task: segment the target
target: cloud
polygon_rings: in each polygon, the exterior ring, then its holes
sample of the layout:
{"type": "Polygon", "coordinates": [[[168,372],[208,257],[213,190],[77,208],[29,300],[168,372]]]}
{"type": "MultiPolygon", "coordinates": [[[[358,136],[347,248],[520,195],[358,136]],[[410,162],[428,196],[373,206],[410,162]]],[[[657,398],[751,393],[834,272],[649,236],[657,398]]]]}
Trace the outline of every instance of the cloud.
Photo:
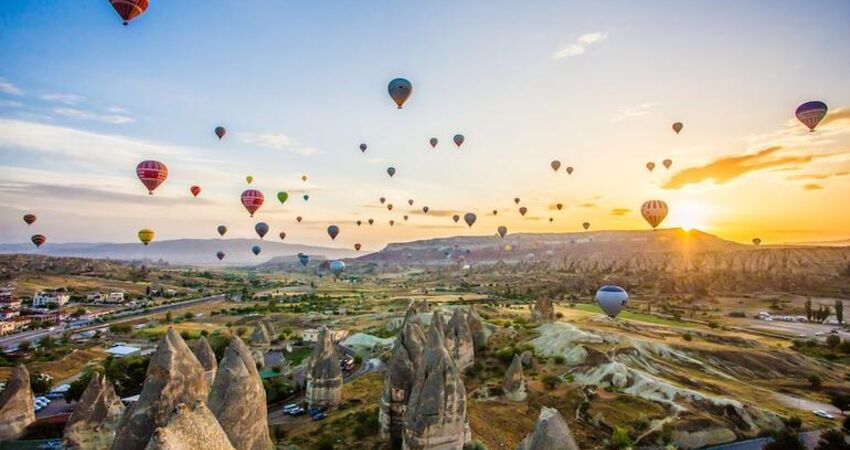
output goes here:
{"type": "Polygon", "coordinates": [[[607,33],[601,32],[595,32],[583,34],[573,43],[553,54],[553,59],[560,59],[583,54],[590,45],[603,41],[607,38],[607,33]]]}
{"type": "Polygon", "coordinates": [[[613,122],[621,122],[627,120],[631,120],[640,118],[649,114],[652,108],[657,103],[651,102],[646,102],[641,104],[629,107],[619,108],[612,119],[613,122]]]}
{"type": "Polygon", "coordinates": [[[787,179],[792,181],[805,180],[823,180],[836,177],[840,177],[850,175],[850,172],[844,171],[839,172],[820,174],[805,174],[795,175],[787,177],[787,179]]]}
{"type": "Polygon", "coordinates": [[[0,107],[16,108],[20,108],[24,105],[20,102],[12,100],[4,99],[0,99],[0,107]]]}
{"type": "Polygon", "coordinates": [[[83,102],[86,100],[85,97],[74,94],[58,93],[49,93],[39,96],[44,101],[60,103],[67,105],[75,105],[83,102]]]}
{"type": "Polygon", "coordinates": [[[781,169],[789,167],[798,167],[806,164],[819,157],[818,155],[780,155],[781,146],[773,146],[751,154],[724,157],[701,166],[692,167],[681,170],[662,186],[665,189],[679,189],[690,184],[698,184],[709,180],[717,184],[724,184],[748,173],[766,169],[781,169]]]}
{"type": "Polygon", "coordinates": [[[806,184],[803,186],[804,190],[820,190],[824,188],[819,184],[813,183],[809,183],[811,184],[806,184]]]}
{"type": "Polygon", "coordinates": [[[594,208],[596,207],[596,203],[588,202],[586,203],[582,203],[578,205],[579,207],[584,208],[594,208]]]}
{"type": "Polygon", "coordinates": [[[0,78],[0,93],[11,95],[21,96],[26,93],[21,89],[12,83],[7,81],[3,78],[0,78]]]}
{"type": "Polygon", "coordinates": [[[610,213],[613,216],[623,216],[627,214],[631,213],[632,209],[622,208],[613,208],[610,213]]]}
{"type": "Polygon", "coordinates": [[[409,211],[410,214],[427,216],[444,217],[451,217],[456,214],[463,215],[457,211],[447,210],[440,210],[430,209],[426,215],[421,209],[418,210],[413,210],[409,211]]]}
{"type": "MultiPolygon", "coordinates": [[[[40,198],[71,199],[76,203],[80,202],[96,204],[111,203],[142,205],[151,205],[151,200],[148,196],[138,193],[132,193],[94,187],[90,186],[42,183],[20,183],[0,181],[0,191],[5,195],[29,198],[35,197],[40,198]]],[[[160,203],[165,201],[192,204],[214,204],[211,200],[186,196],[174,197],[167,197],[160,195],[157,199],[160,203]]]]}
{"type": "Polygon", "coordinates": [[[844,107],[840,107],[831,112],[826,115],[819,125],[819,127],[832,125],[833,124],[838,124],[846,122],[850,123],[850,108],[844,107]]]}
{"type": "Polygon", "coordinates": [[[782,128],[764,133],[752,135],[747,138],[750,149],[755,149],[776,146],[782,146],[800,148],[822,148],[837,142],[837,137],[850,133],[850,108],[844,107],[839,107],[828,113],[818,126],[815,132],[811,132],[795,118],[788,119],[782,128]]]}
{"type": "Polygon", "coordinates": [[[55,114],[75,119],[101,122],[111,124],[125,124],[135,122],[135,120],[129,116],[118,114],[100,114],[81,110],[73,108],[61,107],[57,107],[50,110],[55,114]]]}
{"type": "Polygon", "coordinates": [[[317,149],[304,145],[292,138],[281,133],[239,133],[238,135],[243,142],[265,148],[274,150],[295,152],[304,156],[308,156],[317,152],[317,149]]]}

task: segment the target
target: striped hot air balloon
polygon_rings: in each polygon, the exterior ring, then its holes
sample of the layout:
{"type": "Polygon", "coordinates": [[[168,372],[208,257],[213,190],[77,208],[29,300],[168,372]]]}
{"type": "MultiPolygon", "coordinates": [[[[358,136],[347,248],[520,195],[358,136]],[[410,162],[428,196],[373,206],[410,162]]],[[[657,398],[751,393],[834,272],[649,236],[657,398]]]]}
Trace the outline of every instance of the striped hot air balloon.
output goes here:
{"type": "Polygon", "coordinates": [[[153,195],[153,191],[166,180],[168,173],[168,169],[166,165],[158,161],[151,160],[147,160],[139,163],[136,168],[137,176],[149,191],[149,195],[153,195]]]}
{"type": "Polygon", "coordinates": [[[145,12],[148,6],[148,0],[110,0],[110,4],[123,20],[123,25],[128,25],[129,21],[145,12]]]}
{"type": "Polygon", "coordinates": [[[641,208],[641,212],[646,221],[651,225],[653,229],[656,229],[668,214],[668,206],[664,201],[658,200],[651,200],[644,202],[641,208]]]}
{"type": "Polygon", "coordinates": [[[246,210],[248,211],[251,217],[253,217],[253,214],[262,206],[264,202],[264,198],[263,193],[259,191],[254,189],[249,189],[244,191],[241,195],[241,201],[246,210]]]}

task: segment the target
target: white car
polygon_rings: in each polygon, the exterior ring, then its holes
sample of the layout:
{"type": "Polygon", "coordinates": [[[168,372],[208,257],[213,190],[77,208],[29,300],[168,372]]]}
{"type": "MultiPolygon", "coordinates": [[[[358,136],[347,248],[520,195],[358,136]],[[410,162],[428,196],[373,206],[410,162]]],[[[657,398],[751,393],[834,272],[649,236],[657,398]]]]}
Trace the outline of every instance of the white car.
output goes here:
{"type": "Polygon", "coordinates": [[[822,410],[812,410],[813,414],[819,417],[827,419],[834,419],[834,416],[822,410]]]}

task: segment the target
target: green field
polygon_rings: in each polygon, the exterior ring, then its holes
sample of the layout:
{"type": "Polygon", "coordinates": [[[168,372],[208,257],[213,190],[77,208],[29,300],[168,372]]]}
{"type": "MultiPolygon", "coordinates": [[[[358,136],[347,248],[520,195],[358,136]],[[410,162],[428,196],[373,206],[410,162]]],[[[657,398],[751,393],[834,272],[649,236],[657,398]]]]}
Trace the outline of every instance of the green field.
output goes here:
{"type": "MultiPolygon", "coordinates": [[[[666,326],[669,326],[685,328],[693,328],[698,327],[698,324],[670,319],[661,318],[656,316],[624,310],[617,317],[618,319],[622,319],[642,322],[666,326]]],[[[604,314],[599,306],[594,304],[576,304],[573,308],[586,312],[598,314],[604,314]]]]}

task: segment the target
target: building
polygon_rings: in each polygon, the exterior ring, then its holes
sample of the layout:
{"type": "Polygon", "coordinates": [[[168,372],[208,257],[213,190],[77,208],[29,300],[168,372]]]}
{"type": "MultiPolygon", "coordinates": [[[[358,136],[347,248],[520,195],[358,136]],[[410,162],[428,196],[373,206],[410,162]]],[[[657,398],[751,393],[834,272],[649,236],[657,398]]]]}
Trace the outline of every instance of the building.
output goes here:
{"type": "Polygon", "coordinates": [[[5,310],[9,309],[14,310],[20,310],[21,306],[21,300],[13,296],[11,288],[4,288],[0,290],[0,310],[5,310]]]}
{"type": "Polygon", "coordinates": [[[0,321],[0,335],[4,335],[13,333],[16,329],[15,323],[13,321],[3,320],[4,321],[0,321]]]}
{"type": "Polygon", "coordinates": [[[103,293],[99,291],[86,295],[87,302],[92,303],[123,303],[125,299],[125,295],[124,292],[112,292],[108,294],[103,293]]]}
{"type": "MultiPolygon", "coordinates": [[[[317,342],[319,334],[319,329],[315,328],[311,328],[309,329],[304,329],[302,332],[302,340],[305,342],[317,342]]],[[[349,335],[349,331],[345,329],[328,329],[328,331],[331,335],[333,341],[338,342],[343,340],[349,335]]]]}
{"type": "Polygon", "coordinates": [[[108,303],[123,303],[125,299],[125,295],[124,292],[113,292],[108,295],[108,296],[105,301],[108,303]]]}
{"type": "Polygon", "coordinates": [[[48,307],[53,304],[57,307],[62,307],[68,302],[70,297],[66,292],[60,291],[42,291],[33,295],[32,302],[33,307],[48,307]]]}
{"type": "Polygon", "coordinates": [[[104,302],[107,296],[102,293],[98,291],[95,292],[87,295],[86,297],[86,301],[90,303],[99,303],[104,302]]]}
{"type": "Polygon", "coordinates": [[[126,345],[116,345],[106,350],[106,352],[115,357],[120,358],[131,356],[139,355],[142,349],[139,347],[130,346],[126,345]]]}

